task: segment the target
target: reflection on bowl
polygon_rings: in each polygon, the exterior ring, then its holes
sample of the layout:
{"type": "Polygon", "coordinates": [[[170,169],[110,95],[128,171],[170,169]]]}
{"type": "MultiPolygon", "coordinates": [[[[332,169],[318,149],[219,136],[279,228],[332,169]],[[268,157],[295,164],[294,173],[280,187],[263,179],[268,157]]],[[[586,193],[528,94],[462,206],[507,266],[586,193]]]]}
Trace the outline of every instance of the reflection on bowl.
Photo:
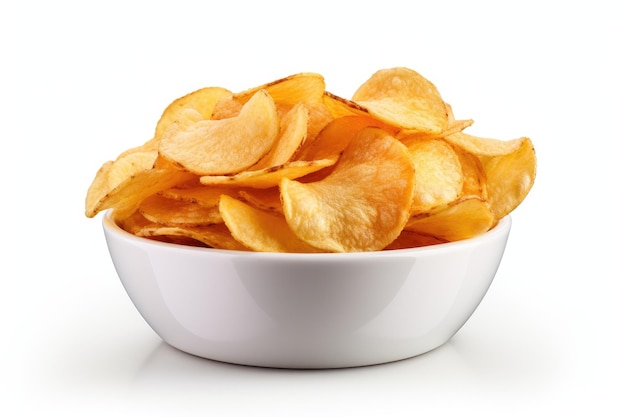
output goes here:
{"type": "Polygon", "coordinates": [[[292,368],[331,368],[370,365],[403,359],[424,353],[445,343],[461,328],[482,300],[496,273],[505,248],[511,225],[511,217],[506,217],[488,233],[468,240],[420,248],[362,253],[332,254],[295,254],[242,252],[192,247],[154,241],[127,233],[116,225],[107,214],[103,219],[104,232],[112,259],[122,284],[139,312],[156,333],[167,343],[183,351],[209,359],[247,365],[292,368]]]}

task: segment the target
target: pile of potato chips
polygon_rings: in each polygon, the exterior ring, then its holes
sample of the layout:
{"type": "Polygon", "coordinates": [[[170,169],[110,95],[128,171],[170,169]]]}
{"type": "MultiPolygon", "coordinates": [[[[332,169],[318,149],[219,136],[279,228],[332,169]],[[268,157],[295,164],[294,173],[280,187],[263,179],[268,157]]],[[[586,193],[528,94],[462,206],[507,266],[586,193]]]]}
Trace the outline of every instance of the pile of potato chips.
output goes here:
{"type": "Polygon", "coordinates": [[[451,109],[431,82],[409,68],[393,68],[376,71],[348,100],[328,92],[322,75],[303,72],[238,93],[219,87],[203,88],[177,99],[167,107],[158,122],[152,140],[124,152],[101,166],[87,193],[85,214],[88,218],[111,208],[114,220],[127,231],[138,236],[170,242],[224,249],[281,252],[354,252],[417,247],[470,238],[488,231],[523,201],[534,183],[537,161],[531,140],[525,137],[507,141],[477,137],[464,132],[474,121],[455,119],[451,109]]]}

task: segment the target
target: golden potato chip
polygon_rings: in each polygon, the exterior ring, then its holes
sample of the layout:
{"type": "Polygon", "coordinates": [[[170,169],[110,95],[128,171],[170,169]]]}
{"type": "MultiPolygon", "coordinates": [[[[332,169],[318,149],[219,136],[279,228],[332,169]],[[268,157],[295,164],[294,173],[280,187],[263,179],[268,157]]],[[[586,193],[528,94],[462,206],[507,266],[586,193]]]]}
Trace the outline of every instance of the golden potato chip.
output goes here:
{"type": "Polygon", "coordinates": [[[272,211],[282,213],[282,207],[280,194],[278,187],[271,187],[273,188],[255,189],[242,189],[238,191],[238,198],[252,206],[267,211],[272,211]]]}
{"type": "MultiPolygon", "coordinates": [[[[136,210],[141,202],[149,196],[188,180],[193,176],[189,172],[183,171],[164,169],[148,169],[136,173],[124,180],[119,185],[103,194],[99,187],[95,187],[93,193],[88,192],[86,204],[86,217],[93,217],[101,211],[113,208],[120,213],[130,214],[136,210]]],[[[94,182],[99,185],[100,179],[94,182]]]]}
{"type": "Polygon", "coordinates": [[[163,157],[180,165],[189,171],[199,175],[225,175],[239,172],[257,163],[273,146],[279,131],[279,120],[273,100],[264,90],[259,90],[243,107],[241,111],[236,117],[219,120],[203,120],[194,124],[191,128],[182,130],[174,124],[165,133],[159,146],[159,152],[163,157]]]}
{"type": "Polygon", "coordinates": [[[284,103],[294,105],[301,103],[317,103],[321,101],[326,87],[324,78],[320,74],[312,73],[298,73],[247,90],[233,95],[234,99],[242,103],[246,102],[260,90],[265,90],[273,99],[277,103],[284,103]]]}
{"type": "MultiPolygon", "coordinates": [[[[164,190],[158,193],[160,195],[169,199],[177,200],[189,203],[194,203],[206,207],[217,207],[219,203],[219,199],[222,194],[236,195],[237,193],[230,187],[206,187],[198,183],[188,187],[179,185],[175,187],[164,190]]],[[[197,181],[194,177],[194,183],[197,181]]]]}
{"type": "Polygon", "coordinates": [[[320,170],[326,167],[332,166],[337,160],[328,158],[309,161],[294,161],[278,166],[252,171],[244,171],[234,175],[216,176],[203,176],[199,178],[202,185],[219,185],[238,186],[256,188],[268,188],[277,186],[282,178],[295,179],[320,170]]]}
{"type": "Polygon", "coordinates": [[[334,158],[338,157],[350,141],[365,127],[377,127],[383,129],[393,136],[398,130],[368,116],[344,116],[335,119],[328,123],[320,132],[317,137],[308,144],[301,154],[300,158],[304,160],[312,160],[326,158],[334,158]]]}
{"type": "Polygon", "coordinates": [[[322,101],[327,110],[334,118],[338,118],[346,116],[371,116],[368,109],[353,101],[333,94],[327,91],[326,91],[322,97],[322,101]]]}
{"type": "MultiPolygon", "coordinates": [[[[159,177],[166,175],[170,170],[153,168],[158,158],[158,153],[154,151],[145,151],[141,148],[136,148],[123,153],[114,161],[107,162],[100,168],[88,190],[85,205],[85,213],[87,217],[93,217],[101,211],[111,208],[116,208],[119,213],[128,210],[134,211],[141,198],[150,195],[136,189],[145,186],[149,192],[160,189],[160,185],[155,183],[159,177]],[[133,195],[134,191],[138,194],[133,195]]],[[[186,174],[176,175],[171,176],[172,185],[187,178],[186,174]]]]}
{"type": "Polygon", "coordinates": [[[407,230],[403,230],[397,238],[384,249],[385,250],[407,249],[435,245],[448,242],[444,239],[407,230]]]}
{"type": "Polygon", "coordinates": [[[441,136],[444,137],[460,132],[469,127],[473,125],[474,121],[470,119],[463,120],[455,120],[449,121],[444,131],[442,132],[441,136]]]}
{"type": "Polygon", "coordinates": [[[527,138],[522,138],[505,141],[497,139],[485,138],[471,135],[464,132],[458,132],[446,136],[445,139],[458,147],[472,154],[480,157],[485,156],[499,156],[512,154],[519,149],[527,138]]]}
{"type": "Polygon", "coordinates": [[[408,217],[412,201],[415,178],[413,164],[407,149],[404,145],[381,129],[365,128],[350,142],[331,173],[321,181],[304,183],[284,178],[280,184],[284,215],[289,226],[300,239],[320,249],[338,252],[380,250],[392,242],[400,233],[408,217]]]}
{"type": "Polygon", "coordinates": [[[99,168],[87,191],[85,202],[85,215],[90,218],[94,217],[99,211],[98,207],[106,196],[111,191],[109,186],[108,175],[114,162],[115,161],[107,161],[99,168]]]}
{"type": "Polygon", "coordinates": [[[97,172],[88,189],[85,204],[85,213],[87,217],[93,217],[99,212],[102,201],[106,199],[108,194],[120,184],[140,171],[151,169],[155,163],[157,154],[154,151],[150,152],[139,148],[135,148],[123,153],[114,161],[106,161],[97,172]]]}
{"type": "Polygon", "coordinates": [[[141,229],[151,226],[159,226],[145,218],[139,211],[135,211],[128,216],[115,222],[126,231],[132,234],[138,235],[141,229]]]}
{"type": "Polygon", "coordinates": [[[405,230],[437,237],[449,241],[457,241],[473,237],[486,232],[494,225],[495,219],[488,203],[481,199],[474,197],[456,201],[445,207],[432,212],[412,217],[408,221],[406,225],[405,230]]]}
{"type": "Polygon", "coordinates": [[[420,136],[424,138],[440,138],[460,132],[473,125],[474,121],[470,119],[460,120],[456,120],[452,112],[452,109],[449,104],[445,103],[448,117],[445,129],[439,133],[432,133],[422,132],[410,129],[403,129],[395,136],[401,140],[406,137],[411,136],[420,136]]]}
{"type": "Polygon", "coordinates": [[[255,251],[305,253],[310,252],[319,252],[319,250],[300,240],[289,227],[283,216],[267,211],[252,207],[234,198],[225,195],[221,197],[219,208],[226,225],[234,237],[245,246],[255,251]]]}
{"type": "Polygon", "coordinates": [[[281,118],[278,138],[269,153],[250,169],[252,170],[273,167],[282,165],[290,161],[307,137],[308,125],[308,109],[302,102],[294,106],[281,118]]]}
{"type": "MultiPolygon", "coordinates": [[[[308,114],[307,135],[304,144],[305,144],[314,139],[325,126],[333,120],[333,117],[328,109],[324,104],[323,101],[316,103],[310,103],[306,104],[308,114]]],[[[298,159],[297,157],[293,159],[298,159]]]]}
{"type": "Polygon", "coordinates": [[[455,116],[454,112],[450,103],[444,101],[444,105],[445,107],[448,120],[448,124],[449,123],[456,120],[456,116],[455,116]]]}
{"type": "Polygon", "coordinates": [[[143,200],[139,207],[139,212],[147,219],[157,224],[169,226],[204,226],[221,223],[223,222],[217,206],[209,207],[195,203],[176,199],[170,199],[159,194],[155,194],[143,200]]]}
{"type": "Polygon", "coordinates": [[[215,105],[221,98],[233,95],[229,90],[219,87],[207,87],[195,91],[188,94],[175,100],[165,109],[157,123],[154,136],[155,140],[159,141],[168,127],[173,123],[177,121],[182,113],[190,109],[196,111],[199,115],[201,119],[207,119],[211,118],[215,105]]]}
{"type": "Polygon", "coordinates": [[[460,120],[455,117],[452,107],[449,103],[444,103],[446,108],[447,117],[448,119],[446,128],[442,134],[442,136],[446,136],[455,133],[459,132],[473,125],[474,121],[471,119],[460,120]]]}
{"type": "Polygon", "coordinates": [[[487,181],[486,182],[488,201],[496,219],[500,219],[515,209],[526,197],[534,183],[536,174],[536,155],[532,142],[527,138],[522,138],[520,146],[511,153],[497,156],[482,156],[482,160],[487,181]]]}
{"type": "Polygon", "coordinates": [[[472,154],[461,149],[455,147],[455,150],[462,169],[463,177],[463,184],[461,193],[461,197],[475,196],[487,200],[487,190],[486,186],[487,180],[483,166],[479,158],[472,154]]]}
{"type": "Polygon", "coordinates": [[[212,119],[221,119],[234,117],[238,114],[243,106],[253,95],[262,90],[267,92],[271,96],[275,103],[278,111],[281,115],[286,113],[294,106],[298,104],[302,104],[306,106],[321,109],[318,104],[322,103],[322,99],[325,89],[325,83],[324,79],[321,75],[313,73],[300,73],[283,78],[228,96],[222,98],[216,105],[212,115],[212,119]]]}
{"type": "Polygon", "coordinates": [[[212,248],[220,249],[246,251],[249,249],[232,237],[231,233],[224,223],[200,227],[164,226],[150,221],[137,212],[120,222],[120,227],[137,236],[151,238],[155,238],[162,240],[180,241],[181,238],[194,240],[212,248]]]}
{"type": "Polygon", "coordinates": [[[351,99],[368,110],[370,114],[391,125],[416,131],[436,134],[444,131],[448,119],[445,104],[434,84],[416,72],[407,68],[400,67],[380,70],[375,73],[364,83],[357,90],[351,99]]]}
{"type": "Polygon", "coordinates": [[[139,151],[125,153],[121,156],[117,158],[111,166],[108,175],[108,187],[110,191],[121,183],[134,175],[138,172],[151,169],[154,167],[159,153],[156,150],[150,151],[137,150],[139,151]]]}
{"type": "Polygon", "coordinates": [[[220,87],[202,88],[175,100],[165,108],[149,141],[120,153],[115,160],[103,163],[89,187],[85,201],[85,216],[93,217],[102,210],[111,209],[110,217],[131,233],[154,240],[187,245],[239,250],[305,252],[345,252],[400,249],[425,246],[469,238],[487,231],[525,199],[536,178],[536,154],[528,137],[506,141],[469,135],[464,131],[475,123],[470,119],[457,119],[450,104],[444,101],[434,84],[412,69],[398,67],[377,71],[359,87],[350,99],[328,93],[323,76],[315,73],[299,73],[235,93],[220,87]]]}
{"type": "Polygon", "coordinates": [[[185,129],[197,122],[206,119],[206,114],[203,114],[194,108],[185,106],[174,106],[171,111],[164,113],[152,139],[137,147],[129,149],[121,154],[120,157],[128,153],[133,153],[139,151],[158,151],[160,141],[166,129],[170,128],[173,123],[183,129],[185,129]]]}
{"type": "Polygon", "coordinates": [[[464,180],[462,166],[456,153],[452,147],[444,141],[439,139],[423,139],[419,137],[410,137],[403,141],[407,147],[415,168],[415,186],[413,200],[411,208],[412,212],[423,212],[439,206],[443,206],[457,199],[462,191],[464,180]]]}
{"type": "Polygon", "coordinates": [[[242,108],[244,103],[235,99],[232,95],[221,98],[216,104],[212,114],[210,118],[213,120],[218,120],[235,117],[239,114],[242,108]]]}

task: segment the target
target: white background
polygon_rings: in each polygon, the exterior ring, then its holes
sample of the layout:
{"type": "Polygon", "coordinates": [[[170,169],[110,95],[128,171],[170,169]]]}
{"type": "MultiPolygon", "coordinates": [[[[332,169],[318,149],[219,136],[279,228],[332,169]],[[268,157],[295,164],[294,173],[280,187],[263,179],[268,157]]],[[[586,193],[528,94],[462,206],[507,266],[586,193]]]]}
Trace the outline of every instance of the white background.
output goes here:
{"type": "Polygon", "coordinates": [[[0,293],[0,415],[138,415],[489,415],[623,415],[626,367],[624,333],[626,281],[623,208],[626,74],[624,14],[614,1],[426,2],[392,1],[171,1],[46,2],[4,0],[0,6],[0,90],[2,275],[0,293]],[[448,344],[423,356],[387,365],[339,371],[279,371],[221,364],[185,355],[163,344],[136,312],[117,278],[106,249],[99,219],[83,217],[84,195],[98,167],[124,150],[148,140],[163,109],[176,97],[210,84],[239,91],[301,71],[324,74],[329,91],[349,97],[375,70],[394,66],[412,67],[435,83],[458,117],[476,120],[469,133],[505,139],[531,136],[538,154],[538,174],[534,189],[514,214],[514,225],[502,265],[489,293],[468,323],[448,344]]]}

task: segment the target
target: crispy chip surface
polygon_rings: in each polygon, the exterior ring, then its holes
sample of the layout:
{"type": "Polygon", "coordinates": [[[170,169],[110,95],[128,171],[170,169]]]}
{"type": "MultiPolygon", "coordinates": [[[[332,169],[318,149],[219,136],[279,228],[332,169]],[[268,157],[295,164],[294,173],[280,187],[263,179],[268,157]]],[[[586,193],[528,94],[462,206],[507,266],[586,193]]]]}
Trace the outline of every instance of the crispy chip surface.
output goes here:
{"type": "Polygon", "coordinates": [[[324,77],[316,73],[305,72],[288,76],[247,90],[234,95],[234,99],[242,103],[244,103],[260,90],[266,91],[273,99],[277,103],[295,105],[299,103],[317,103],[321,101],[326,88],[324,77]]]}
{"type": "Polygon", "coordinates": [[[496,218],[499,219],[513,211],[526,197],[533,185],[535,180],[537,164],[535,150],[530,139],[523,138],[519,147],[509,154],[482,158],[487,180],[486,184],[488,200],[496,218]]]}
{"type": "Polygon", "coordinates": [[[171,243],[179,243],[190,239],[212,248],[221,249],[245,251],[250,250],[233,238],[229,230],[224,223],[201,227],[165,226],[150,221],[144,217],[138,212],[136,212],[119,222],[121,227],[130,233],[134,234],[141,237],[153,238],[171,243]]]}
{"type": "Polygon", "coordinates": [[[455,241],[467,239],[484,233],[490,229],[494,224],[495,220],[494,215],[488,203],[481,199],[473,197],[456,201],[443,208],[431,213],[411,218],[407,223],[406,230],[437,237],[444,240],[451,241],[455,241]]]}
{"type": "Polygon", "coordinates": [[[341,154],[349,142],[363,129],[367,127],[377,127],[382,129],[393,135],[397,132],[397,129],[393,128],[378,120],[368,116],[343,116],[332,120],[322,129],[314,140],[310,142],[306,148],[302,152],[301,159],[310,160],[329,158],[336,158],[341,154]]]}
{"type": "Polygon", "coordinates": [[[178,199],[171,199],[158,194],[155,194],[143,200],[139,207],[139,212],[147,219],[155,223],[167,226],[206,226],[223,222],[217,205],[212,207],[201,205],[197,203],[178,199]]]}
{"type": "Polygon", "coordinates": [[[338,118],[346,116],[371,116],[368,109],[364,107],[352,100],[341,97],[326,91],[322,97],[322,101],[328,111],[334,118],[338,118]]]}
{"type": "Polygon", "coordinates": [[[194,180],[194,185],[180,184],[175,187],[164,190],[158,193],[160,195],[169,199],[177,200],[200,205],[206,207],[218,207],[220,196],[223,194],[235,195],[238,193],[230,187],[219,187],[215,186],[211,187],[206,187],[198,183],[194,180]]]}
{"type": "Polygon", "coordinates": [[[294,106],[281,118],[279,135],[270,152],[250,169],[260,169],[278,166],[285,164],[294,158],[295,153],[300,148],[307,137],[309,116],[308,109],[302,102],[294,106]]]}
{"type": "Polygon", "coordinates": [[[463,168],[457,154],[449,144],[439,139],[423,139],[419,137],[412,139],[404,140],[415,168],[415,186],[411,211],[416,212],[427,211],[435,207],[443,206],[457,199],[462,192],[464,181],[463,168]]]}
{"type": "Polygon", "coordinates": [[[206,87],[190,93],[173,101],[164,111],[159,120],[156,127],[154,137],[156,142],[160,141],[164,133],[171,125],[179,120],[182,114],[189,110],[195,111],[201,119],[210,119],[216,105],[220,99],[233,95],[229,90],[219,87],[206,87]]]}
{"type": "Polygon", "coordinates": [[[479,137],[462,132],[457,132],[446,136],[446,140],[474,155],[479,156],[501,156],[511,154],[521,147],[526,138],[522,138],[505,141],[503,140],[479,137]]]}
{"type": "Polygon", "coordinates": [[[486,200],[487,198],[487,180],[483,165],[478,157],[461,149],[455,148],[458,159],[462,168],[463,180],[463,184],[460,198],[474,196],[486,200]]]}
{"type": "Polygon", "coordinates": [[[102,210],[113,209],[122,213],[130,214],[136,210],[144,199],[163,190],[174,186],[191,178],[191,174],[185,171],[162,169],[148,169],[136,173],[125,180],[113,189],[108,191],[103,195],[101,194],[96,197],[89,198],[86,213],[88,217],[93,217],[102,210]]]}
{"type": "Polygon", "coordinates": [[[238,191],[238,198],[252,206],[267,211],[272,211],[282,213],[282,206],[281,202],[280,191],[278,187],[270,187],[272,188],[256,189],[242,189],[238,191]]]}
{"type": "Polygon", "coordinates": [[[384,248],[386,250],[407,249],[435,245],[448,242],[447,240],[433,236],[410,231],[405,229],[401,233],[394,241],[384,248]]]}
{"type": "Polygon", "coordinates": [[[127,231],[141,237],[164,242],[221,249],[284,252],[350,252],[388,250],[427,246],[471,238],[489,230],[524,201],[535,181],[537,164],[534,146],[528,137],[504,141],[465,133],[475,120],[455,118],[451,104],[443,99],[435,85],[413,69],[398,67],[379,70],[361,84],[350,99],[327,92],[324,78],[319,73],[299,73],[234,93],[223,87],[204,87],[174,100],[164,110],[149,141],[121,152],[116,159],[103,163],[88,188],[85,203],[85,216],[94,217],[102,210],[111,210],[111,218],[127,231]]]}
{"type": "Polygon", "coordinates": [[[200,182],[205,185],[211,185],[238,186],[256,188],[269,188],[277,186],[283,178],[296,179],[321,170],[334,164],[337,159],[320,159],[311,161],[294,161],[282,165],[269,168],[252,171],[246,171],[230,176],[204,176],[200,177],[200,182]]]}
{"type": "Polygon", "coordinates": [[[227,226],[235,238],[245,246],[255,251],[300,253],[319,252],[321,251],[299,239],[290,228],[282,215],[252,207],[234,198],[224,195],[220,201],[220,212],[227,226]]]}
{"type": "Polygon", "coordinates": [[[415,71],[407,68],[399,67],[380,70],[373,74],[366,82],[362,84],[354,94],[352,100],[367,109],[369,113],[392,125],[420,132],[433,133],[440,133],[444,131],[448,120],[445,103],[434,84],[415,71]]]}
{"type": "Polygon", "coordinates": [[[103,199],[105,199],[110,190],[108,178],[108,175],[114,162],[112,161],[107,161],[98,170],[87,191],[85,202],[85,215],[90,218],[94,217],[100,210],[99,208],[103,199]]]}
{"type": "Polygon", "coordinates": [[[392,242],[400,233],[408,217],[413,197],[414,177],[414,168],[408,151],[403,144],[382,130],[375,128],[366,128],[349,143],[332,173],[318,182],[303,183],[285,178],[280,183],[284,214],[288,224],[300,239],[320,249],[338,252],[380,250],[392,242]]]}
{"type": "Polygon", "coordinates": [[[273,146],[279,131],[279,120],[274,101],[264,90],[260,90],[245,104],[237,116],[230,118],[218,120],[201,120],[185,130],[174,124],[165,133],[159,146],[159,153],[165,158],[183,167],[187,170],[198,175],[225,175],[239,172],[257,163],[273,146]]]}
{"type": "Polygon", "coordinates": [[[138,151],[125,153],[116,159],[111,166],[107,177],[108,187],[111,191],[120,184],[137,173],[145,170],[149,170],[153,168],[157,160],[158,154],[155,150],[150,151],[136,150],[138,151]]]}

